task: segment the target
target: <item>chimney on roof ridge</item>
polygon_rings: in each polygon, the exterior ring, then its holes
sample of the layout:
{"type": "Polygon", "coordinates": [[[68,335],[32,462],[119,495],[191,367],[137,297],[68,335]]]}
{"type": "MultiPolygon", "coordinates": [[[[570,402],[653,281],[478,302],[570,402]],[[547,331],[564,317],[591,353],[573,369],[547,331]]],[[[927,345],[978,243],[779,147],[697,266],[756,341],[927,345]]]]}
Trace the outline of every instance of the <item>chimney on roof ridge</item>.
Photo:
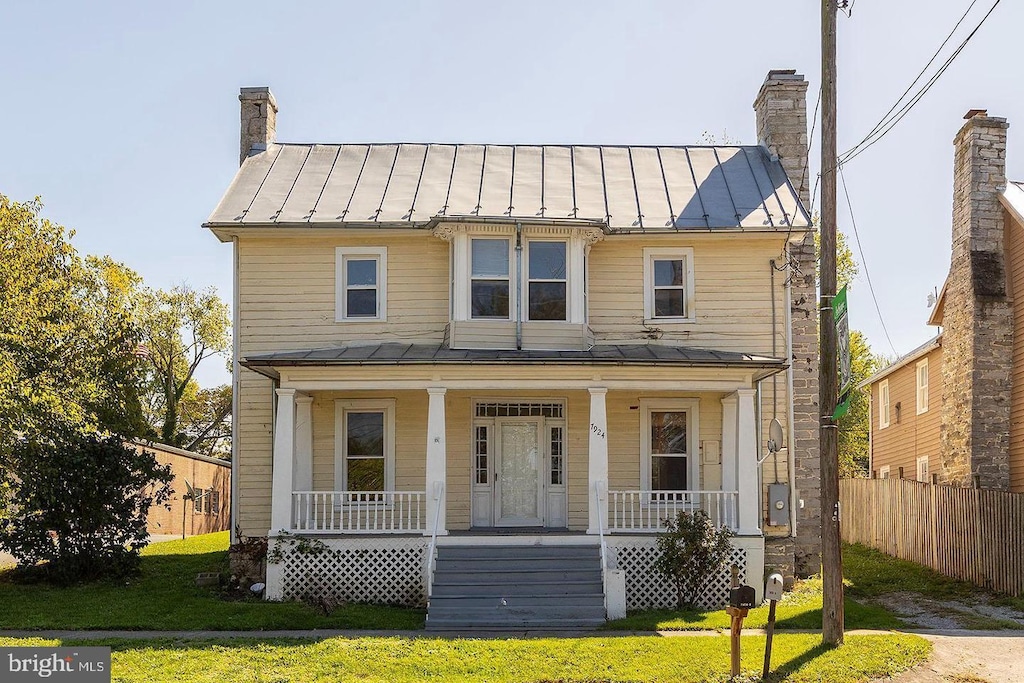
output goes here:
{"type": "Polygon", "coordinates": [[[275,98],[268,87],[242,87],[239,94],[240,108],[240,166],[248,156],[264,152],[276,139],[276,117],[278,110],[275,98]]]}
{"type": "Polygon", "coordinates": [[[797,73],[795,69],[769,71],[753,105],[755,111],[758,143],[764,145],[772,155],[778,158],[805,206],[809,206],[808,165],[807,161],[808,149],[806,94],[808,84],[803,75],[797,73]]]}

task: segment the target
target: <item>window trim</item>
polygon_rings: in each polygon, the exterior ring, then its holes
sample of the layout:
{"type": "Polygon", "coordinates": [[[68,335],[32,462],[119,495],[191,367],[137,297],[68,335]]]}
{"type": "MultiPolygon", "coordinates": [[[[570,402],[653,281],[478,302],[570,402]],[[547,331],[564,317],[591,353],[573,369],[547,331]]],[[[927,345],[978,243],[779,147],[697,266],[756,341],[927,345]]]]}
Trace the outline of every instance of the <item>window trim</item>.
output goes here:
{"type": "Polygon", "coordinates": [[[890,396],[888,379],[882,379],[879,384],[879,428],[884,429],[889,427],[891,423],[890,414],[890,405],[891,401],[890,396]]]}
{"type": "Polygon", "coordinates": [[[336,307],[335,316],[335,322],[355,323],[360,322],[387,322],[387,247],[354,247],[344,246],[336,248],[336,254],[335,273],[336,277],[335,298],[336,307]],[[346,272],[345,265],[346,261],[354,256],[358,260],[370,260],[366,257],[373,257],[377,263],[377,316],[347,316],[346,308],[348,287],[345,276],[346,272]]]}
{"type": "Polygon", "coordinates": [[[335,491],[348,491],[347,484],[347,425],[345,417],[350,412],[380,412],[384,414],[384,491],[394,491],[395,482],[396,424],[395,415],[396,399],[336,399],[335,404],[335,418],[334,481],[335,491]]]}
{"type": "Polygon", "coordinates": [[[694,249],[690,247],[644,247],[643,252],[644,274],[644,318],[646,323],[691,323],[696,322],[696,314],[694,278],[694,249]],[[655,260],[684,260],[684,282],[683,286],[684,316],[655,316],[655,305],[654,264],[655,260]]]}
{"type": "MultiPolygon", "coordinates": [[[[654,398],[648,399],[640,398],[640,484],[643,491],[652,491],[651,412],[687,412],[687,490],[700,490],[699,415],[700,400],[695,398],[654,398]]],[[[642,504],[652,504],[646,495],[642,499],[642,504]]]]}
{"type": "Polygon", "coordinates": [[[885,465],[880,467],[878,471],[879,473],[879,479],[887,479],[891,478],[890,475],[891,469],[889,465],[885,465]]]}
{"type": "Polygon", "coordinates": [[[917,404],[916,411],[918,415],[925,413],[929,410],[929,389],[930,375],[928,359],[926,358],[917,363],[915,372],[916,380],[916,388],[917,404]],[[921,382],[922,376],[922,369],[924,372],[925,383],[921,382]]]}
{"type": "Polygon", "coordinates": [[[916,457],[916,470],[915,472],[917,481],[927,483],[930,481],[930,469],[929,456],[926,455],[916,457]],[[924,478],[922,478],[921,466],[923,463],[925,467],[924,478]]]}
{"type": "Polygon", "coordinates": [[[514,269],[514,258],[515,246],[511,237],[507,235],[482,234],[478,235],[469,235],[467,246],[467,273],[468,277],[466,282],[468,302],[467,320],[478,321],[504,321],[514,319],[516,303],[516,293],[514,269]],[[478,280],[485,282],[507,282],[509,290],[509,311],[506,317],[491,316],[479,317],[473,317],[473,283],[478,280]],[[481,240],[506,241],[507,245],[507,273],[505,278],[482,276],[476,277],[473,273],[473,248],[472,241],[481,240]]]}

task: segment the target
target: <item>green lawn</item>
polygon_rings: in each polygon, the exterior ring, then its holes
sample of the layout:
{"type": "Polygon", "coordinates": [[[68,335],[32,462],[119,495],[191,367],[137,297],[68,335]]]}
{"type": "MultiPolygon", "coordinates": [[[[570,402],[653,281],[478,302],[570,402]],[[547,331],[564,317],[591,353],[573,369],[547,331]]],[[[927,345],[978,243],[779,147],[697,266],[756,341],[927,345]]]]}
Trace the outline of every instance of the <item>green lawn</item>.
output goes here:
{"type": "Polygon", "coordinates": [[[143,551],[141,575],[128,581],[95,583],[65,588],[12,583],[12,571],[0,569],[0,629],[119,629],[142,630],[235,630],[337,628],[384,629],[422,629],[424,611],[392,607],[345,605],[327,617],[304,605],[293,603],[274,603],[253,599],[237,601],[221,599],[215,589],[195,587],[194,582],[197,572],[227,570],[228,532],[223,532],[176,541],[152,544],[143,551]]]}
{"type": "MultiPolygon", "coordinates": [[[[655,630],[683,630],[728,629],[730,625],[730,617],[723,610],[711,611],[647,610],[630,613],[625,619],[608,622],[607,629],[636,631],[655,630]]],[[[809,579],[798,583],[794,591],[785,594],[776,607],[776,629],[821,629],[822,596],[820,579],[809,579]]],[[[847,597],[845,604],[845,623],[847,629],[896,629],[906,626],[903,622],[882,608],[860,604],[847,597]]],[[[766,626],[769,607],[764,606],[750,610],[744,622],[744,628],[760,628],[766,626]]]]}
{"type": "MultiPolygon", "coordinates": [[[[728,678],[729,640],[727,636],[663,637],[650,636],[565,639],[496,639],[492,640],[377,637],[351,639],[183,642],[170,640],[143,642],[114,641],[105,643],[113,648],[113,680],[128,683],[179,681],[230,683],[245,681],[306,683],[344,681],[403,683],[422,680],[500,682],[536,681],[594,683],[599,681],[680,682],[724,681],[728,678]]],[[[773,681],[851,683],[893,675],[927,659],[930,644],[920,637],[902,634],[850,637],[840,649],[821,647],[820,636],[808,634],[783,634],[776,637],[773,649],[773,681]]],[[[744,637],[742,668],[747,673],[760,672],[765,638],[744,637]]],[[[0,645],[58,645],[58,641],[0,639],[0,645]]]]}

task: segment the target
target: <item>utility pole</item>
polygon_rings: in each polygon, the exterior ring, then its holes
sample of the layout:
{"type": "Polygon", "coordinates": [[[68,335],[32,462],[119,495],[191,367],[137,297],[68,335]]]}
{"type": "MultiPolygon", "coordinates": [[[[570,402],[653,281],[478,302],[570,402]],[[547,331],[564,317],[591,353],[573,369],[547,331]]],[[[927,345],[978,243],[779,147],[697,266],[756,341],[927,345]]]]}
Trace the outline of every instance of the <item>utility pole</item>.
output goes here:
{"type": "Polygon", "coordinates": [[[821,98],[822,106],[820,250],[820,288],[819,321],[820,347],[819,378],[821,521],[823,597],[823,644],[838,645],[843,643],[844,613],[838,494],[838,425],[833,417],[838,397],[837,333],[833,313],[833,302],[837,285],[836,265],[837,141],[836,32],[837,0],[822,0],[821,28],[822,90],[821,98]]]}

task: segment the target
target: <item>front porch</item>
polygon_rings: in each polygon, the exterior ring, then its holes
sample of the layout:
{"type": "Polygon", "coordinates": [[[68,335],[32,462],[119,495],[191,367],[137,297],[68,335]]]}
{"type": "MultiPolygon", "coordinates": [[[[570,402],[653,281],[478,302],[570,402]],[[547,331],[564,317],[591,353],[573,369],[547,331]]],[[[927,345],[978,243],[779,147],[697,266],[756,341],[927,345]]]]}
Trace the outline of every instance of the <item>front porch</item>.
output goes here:
{"type": "MultiPolygon", "coordinates": [[[[435,547],[450,544],[587,544],[603,547],[604,569],[618,566],[624,575],[628,608],[669,604],[672,594],[653,573],[654,537],[669,515],[700,509],[737,535],[735,558],[745,575],[760,576],[763,566],[763,540],[759,526],[756,393],[749,378],[693,377],[686,379],[651,378],[592,382],[502,378],[481,380],[361,383],[292,373],[276,392],[270,543],[283,534],[319,539],[325,549],[321,557],[289,557],[268,566],[267,597],[291,599],[319,591],[337,592],[342,599],[378,602],[422,603],[430,595],[435,547]]],[[[714,601],[727,584],[721,580],[708,599],[714,601]]]]}

